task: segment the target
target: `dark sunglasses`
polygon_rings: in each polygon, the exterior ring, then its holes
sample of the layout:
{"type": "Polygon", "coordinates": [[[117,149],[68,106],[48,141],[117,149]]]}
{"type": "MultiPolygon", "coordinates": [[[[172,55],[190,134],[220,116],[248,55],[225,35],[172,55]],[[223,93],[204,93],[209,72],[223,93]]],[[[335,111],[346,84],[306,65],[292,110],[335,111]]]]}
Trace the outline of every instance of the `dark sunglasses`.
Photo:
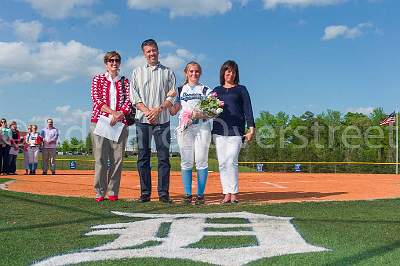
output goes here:
{"type": "Polygon", "coordinates": [[[117,63],[120,63],[120,59],[110,59],[109,58],[108,63],[115,63],[113,62],[117,63]]]}

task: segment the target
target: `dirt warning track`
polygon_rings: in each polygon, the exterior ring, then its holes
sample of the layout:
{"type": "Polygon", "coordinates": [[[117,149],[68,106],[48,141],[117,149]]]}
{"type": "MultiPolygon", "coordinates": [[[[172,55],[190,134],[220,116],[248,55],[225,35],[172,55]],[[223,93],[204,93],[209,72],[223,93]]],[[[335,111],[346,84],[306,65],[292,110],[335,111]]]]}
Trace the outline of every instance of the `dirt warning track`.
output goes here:
{"type": "MultiPolygon", "coordinates": [[[[360,200],[394,198],[400,197],[400,176],[388,174],[336,174],[288,173],[239,173],[239,198],[241,202],[260,202],[275,203],[286,202],[348,200],[360,200]]],[[[6,184],[5,188],[12,191],[25,192],[36,194],[94,198],[93,181],[93,171],[81,170],[59,170],[55,176],[49,175],[23,175],[21,171],[18,175],[6,176],[17,180],[6,184]]],[[[140,184],[138,175],[136,171],[123,171],[119,198],[132,200],[140,197],[140,184]]],[[[210,172],[206,188],[206,203],[218,203],[222,198],[218,172],[210,172]]],[[[183,195],[183,189],[180,172],[171,172],[170,193],[171,198],[180,199],[183,195]]],[[[152,172],[153,187],[152,198],[157,199],[157,172],[152,172]]],[[[196,194],[196,178],[193,178],[193,194],[196,194]]]]}

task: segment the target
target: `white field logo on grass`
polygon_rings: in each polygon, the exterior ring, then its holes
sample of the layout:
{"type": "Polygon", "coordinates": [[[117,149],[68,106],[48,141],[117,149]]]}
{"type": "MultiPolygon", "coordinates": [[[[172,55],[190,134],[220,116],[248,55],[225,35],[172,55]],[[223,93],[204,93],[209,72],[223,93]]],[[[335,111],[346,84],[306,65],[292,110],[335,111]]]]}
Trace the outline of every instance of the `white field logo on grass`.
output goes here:
{"type": "Polygon", "coordinates": [[[154,214],[114,212],[113,214],[136,218],[146,218],[146,220],[125,223],[121,223],[93,226],[94,231],[88,232],[86,236],[101,235],[119,235],[114,241],[98,247],[82,250],[78,252],[51,257],[33,265],[66,265],[87,262],[133,258],[145,258],[149,257],[183,259],[222,265],[242,265],[262,258],[299,253],[327,251],[327,249],[307,244],[290,222],[291,217],[277,217],[245,212],[227,213],[191,214],[154,214]],[[253,236],[257,239],[258,245],[245,247],[213,249],[203,248],[194,248],[189,246],[198,242],[205,236],[253,236]],[[207,223],[207,218],[240,218],[245,219],[250,222],[246,224],[227,224],[207,223]],[[169,233],[162,237],[156,237],[159,229],[164,222],[170,224],[169,233]],[[150,240],[157,246],[145,246],[150,240]],[[246,231],[240,231],[244,227],[251,229],[246,231]]]}

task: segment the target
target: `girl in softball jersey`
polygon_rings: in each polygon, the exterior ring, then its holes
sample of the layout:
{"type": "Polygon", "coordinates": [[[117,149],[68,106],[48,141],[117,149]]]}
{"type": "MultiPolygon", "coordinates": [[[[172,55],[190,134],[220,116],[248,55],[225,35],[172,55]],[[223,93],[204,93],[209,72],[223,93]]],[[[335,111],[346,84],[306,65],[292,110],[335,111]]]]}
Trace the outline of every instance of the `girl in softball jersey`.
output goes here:
{"type": "Polygon", "coordinates": [[[197,173],[197,196],[195,204],[204,204],[204,192],[208,175],[208,152],[211,140],[211,124],[205,115],[200,112],[195,110],[195,106],[204,98],[211,93],[211,90],[199,82],[201,71],[201,66],[195,62],[189,62],[184,69],[185,81],[182,87],[178,88],[179,95],[175,104],[169,109],[171,114],[174,115],[180,110],[179,118],[180,122],[185,114],[191,113],[192,122],[186,129],[177,130],[177,138],[181,156],[181,167],[182,179],[184,187],[185,196],[183,200],[186,203],[192,203],[192,173],[193,163],[195,160],[197,173]]]}
{"type": "Polygon", "coordinates": [[[38,163],[39,146],[40,146],[42,140],[38,132],[37,131],[37,125],[32,125],[32,132],[28,135],[27,139],[28,149],[29,167],[30,171],[29,174],[31,175],[35,175],[38,163]]]}

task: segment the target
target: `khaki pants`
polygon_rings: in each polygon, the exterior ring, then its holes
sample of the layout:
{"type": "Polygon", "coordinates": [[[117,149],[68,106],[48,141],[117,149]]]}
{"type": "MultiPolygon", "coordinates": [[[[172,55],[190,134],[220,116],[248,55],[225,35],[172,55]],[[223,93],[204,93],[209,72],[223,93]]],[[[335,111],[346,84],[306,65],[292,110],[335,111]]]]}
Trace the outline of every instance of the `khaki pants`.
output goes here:
{"type": "Polygon", "coordinates": [[[56,148],[43,148],[42,153],[43,163],[42,168],[43,172],[46,172],[47,174],[49,160],[50,162],[50,168],[53,173],[56,169],[55,159],[56,155],[56,148]]]}
{"type": "Polygon", "coordinates": [[[103,197],[107,194],[110,196],[118,196],[120,184],[122,168],[123,156],[128,137],[128,127],[125,126],[117,143],[116,142],[97,135],[93,134],[96,124],[92,122],[91,129],[92,134],[93,153],[95,160],[95,166],[94,187],[96,194],[96,198],[103,197]],[[110,167],[108,170],[108,159],[110,162],[110,167]]]}

